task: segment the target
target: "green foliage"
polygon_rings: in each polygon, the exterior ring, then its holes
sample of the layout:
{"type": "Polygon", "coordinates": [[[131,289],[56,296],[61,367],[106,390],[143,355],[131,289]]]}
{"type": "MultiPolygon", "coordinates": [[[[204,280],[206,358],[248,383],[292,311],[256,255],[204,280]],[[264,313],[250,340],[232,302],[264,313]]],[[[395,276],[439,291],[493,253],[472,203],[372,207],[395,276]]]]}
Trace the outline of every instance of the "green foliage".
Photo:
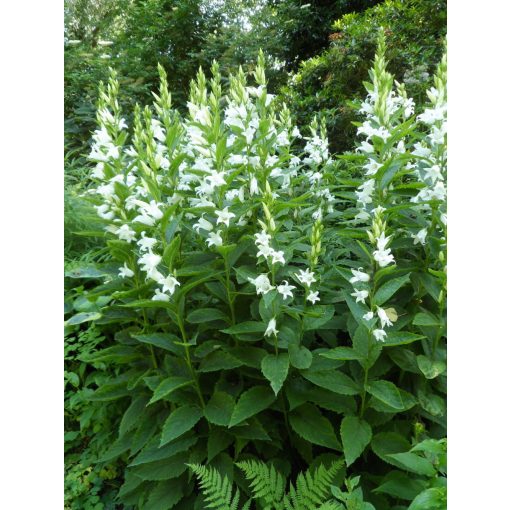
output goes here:
{"type": "Polygon", "coordinates": [[[319,111],[327,123],[333,151],[337,152],[350,150],[354,143],[356,133],[351,123],[357,119],[356,108],[349,102],[362,97],[364,92],[363,83],[370,67],[379,27],[385,27],[390,68],[398,80],[406,84],[412,96],[421,104],[426,99],[425,90],[429,86],[433,69],[440,59],[446,31],[446,0],[386,0],[379,4],[360,12],[345,14],[333,24],[329,48],[301,62],[299,68],[281,90],[282,99],[289,105],[299,124],[306,124],[319,111]]]}

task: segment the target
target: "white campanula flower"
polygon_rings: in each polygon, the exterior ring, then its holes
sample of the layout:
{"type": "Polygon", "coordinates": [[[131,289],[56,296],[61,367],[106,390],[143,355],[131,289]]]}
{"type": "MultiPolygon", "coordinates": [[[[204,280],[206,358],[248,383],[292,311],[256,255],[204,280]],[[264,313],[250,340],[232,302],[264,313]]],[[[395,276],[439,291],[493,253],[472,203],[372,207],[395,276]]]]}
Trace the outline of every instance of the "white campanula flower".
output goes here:
{"type": "Polygon", "coordinates": [[[360,146],[355,150],[362,152],[368,153],[372,153],[374,152],[374,148],[369,142],[363,141],[360,146]]]}
{"type": "Polygon", "coordinates": [[[425,245],[426,241],[427,233],[428,233],[427,228],[423,228],[416,234],[411,234],[411,236],[414,240],[413,244],[417,244],[420,243],[421,245],[425,245]]]}
{"type": "Polygon", "coordinates": [[[255,233],[255,242],[256,244],[267,245],[271,239],[271,235],[267,234],[268,233],[264,230],[259,233],[255,233]]]}
{"type": "Polygon", "coordinates": [[[277,335],[279,331],[276,328],[276,320],[274,316],[268,323],[264,336],[277,335]]]}
{"type": "Polygon", "coordinates": [[[93,170],[91,174],[92,177],[99,179],[104,179],[105,176],[104,171],[104,163],[102,162],[98,162],[100,163],[97,163],[93,170]]]}
{"type": "Polygon", "coordinates": [[[353,284],[357,282],[367,282],[370,280],[370,276],[362,271],[360,270],[363,268],[358,268],[358,270],[352,269],[351,270],[353,277],[349,280],[351,284],[353,284]]]}
{"type": "Polygon", "coordinates": [[[227,160],[230,165],[238,165],[247,164],[248,160],[246,156],[238,154],[233,154],[227,160]]]}
{"type": "Polygon", "coordinates": [[[155,138],[162,142],[166,142],[166,136],[164,130],[161,125],[159,121],[155,119],[151,119],[151,127],[155,138]]]}
{"type": "Polygon", "coordinates": [[[198,230],[201,229],[205,230],[209,232],[209,231],[213,230],[214,227],[212,223],[205,219],[205,218],[201,217],[192,227],[198,234],[198,230]]]}
{"type": "Polygon", "coordinates": [[[375,179],[369,179],[362,184],[362,185],[357,189],[361,191],[356,191],[357,199],[360,202],[365,205],[372,203],[372,195],[375,189],[375,179]]]}
{"type": "Polygon", "coordinates": [[[152,249],[157,242],[158,241],[154,238],[148,237],[145,236],[145,232],[144,231],[140,234],[142,235],[141,240],[137,241],[137,245],[140,247],[140,251],[144,252],[152,250],[152,249]]]}
{"type": "Polygon", "coordinates": [[[382,329],[376,329],[372,332],[374,336],[374,338],[378,341],[382,341],[383,343],[386,336],[387,336],[386,332],[382,329]]]}
{"type": "Polygon", "coordinates": [[[128,225],[125,224],[120,227],[114,232],[119,238],[119,239],[124,241],[131,242],[136,239],[135,238],[135,231],[131,229],[128,225]]]}
{"type": "Polygon", "coordinates": [[[158,288],[155,290],[155,294],[152,298],[153,301],[160,301],[167,302],[170,300],[170,296],[167,294],[166,294],[159,289],[158,288]]]}
{"type": "Polygon", "coordinates": [[[383,308],[377,307],[377,314],[381,322],[381,327],[383,328],[387,326],[392,326],[393,323],[388,316],[383,308]]]}
{"type": "Polygon", "coordinates": [[[160,263],[162,259],[161,256],[156,254],[149,250],[148,252],[141,256],[138,260],[138,262],[142,270],[148,273],[153,272],[157,267],[160,263]]]}
{"type": "Polygon", "coordinates": [[[376,174],[378,170],[382,167],[382,164],[377,162],[373,159],[369,159],[368,163],[363,166],[363,168],[367,171],[364,173],[368,176],[376,174]]]}
{"type": "Polygon", "coordinates": [[[221,236],[221,232],[214,232],[214,231],[209,233],[208,237],[206,240],[207,245],[210,247],[214,245],[215,246],[222,246],[223,242],[221,236]]]}
{"type": "Polygon", "coordinates": [[[362,318],[367,321],[369,321],[374,317],[374,313],[372,311],[368,311],[370,312],[365,313],[362,318]]]}
{"type": "Polygon", "coordinates": [[[441,169],[438,165],[433,165],[430,167],[425,168],[425,178],[429,179],[434,183],[438,180],[443,180],[444,178],[442,174],[441,169]]]}
{"type": "Polygon", "coordinates": [[[277,251],[272,249],[271,251],[272,263],[273,265],[277,263],[285,264],[284,253],[283,251],[277,251]]]}
{"type": "Polygon", "coordinates": [[[99,206],[95,206],[97,212],[100,217],[107,220],[112,220],[115,216],[114,212],[109,210],[109,205],[107,204],[103,204],[99,206]]]}
{"type": "Polygon", "coordinates": [[[291,285],[289,285],[287,280],[283,280],[283,283],[278,286],[277,287],[277,291],[282,295],[284,300],[288,297],[293,298],[292,290],[296,288],[295,286],[291,285]]]}
{"type": "Polygon", "coordinates": [[[273,248],[266,244],[261,244],[258,246],[259,250],[257,253],[257,257],[263,256],[266,259],[273,254],[273,248]]]}
{"type": "Polygon", "coordinates": [[[391,253],[391,252],[390,248],[386,250],[377,250],[373,252],[373,256],[376,261],[381,267],[385,267],[391,263],[394,262],[394,257],[391,253]]]}
{"type": "Polygon", "coordinates": [[[368,297],[369,293],[367,290],[360,290],[354,289],[356,290],[352,293],[350,295],[356,298],[356,303],[359,302],[363,302],[361,303],[365,304],[365,299],[368,297]]]}
{"type": "Polygon", "coordinates": [[[414,151],[412,151],[412,154],[418,157],[422,157],[426,158],[430,157],[431,153],[431,150],[420,142],[419,142],[414,145],[414,151]]]}
{"type": "Polygon", "coordinates": [[[222,171],[220,172],[214,171],[209,175],[204,178],[206,179],[213,188],[223,185],[227,184],[224,178],[226,172],[222,171]]]}
{"type": "Polygon", "coordinates": [[[266,294],[270,291],[274,289],[275,287],[271,285],[270,281],[266,274],[262,274],[254,278],[248,278],[248,281],[254,285],[255,285],[257,294],[266,294]]]}
{"type": "Polygon", "coordinates": [[[305,285],[309,287],[312,283],[316,282],[316,280],[314,276],[314,272],[311,272],[309,268],[308,268],[304,271],[299,269],[299,273],[295,273],[295,275],[300,282],[305,285]]]}
{"type": "Polygon", "coordinates": [[[144,224],[148,226],[154,226],[154,225],[156,221],[152,216],[147,215],[145,211],[144,212],[133,219],[133,222],[136,222],[144,224]]]}
{"type": "Polygon", "coordinates": [[[176,278],[172,275],[170,275],[158,281],[158,283],[162,285],[162,289],[164,293],[168,291],[171,296],[175,291],[176,286],[180,286],[180,284],[176,278]]]}
{"type": "Polygon", "coordinates": [[[231,218],[235,218],[235,214],[232,213],[228,211],[228,206],[223,209],[224,210],[219,210],[215,211],[216,216],[218,216],[217,220],[216,221],[217,225],[221,223],[224,223],[227,227],[229,226],[229,222],[231,218]]]}
{"type": "Polygon", "coordinates": [[[312,302],[310,303],[314,304],[318,301],[320,301],[319,294],[319,292],[317,291],[313,291],[309,293],[306,299],[306,300],[312,302]]]}
{"type": "Polygon", "coordinates": [[[297,126],[294,126],[294,127],[291,133],[291,136],[296,138],[300,138],[302,137],[300,132],[297,126]]]}
{"type": "Polygon", "coordinates": [[[255,176],[252,176],[250,179],[250,193],[252,196],[255,195],[259,194],[259,191],[258,182],[255,176]]]}
{"type": "Polygon", "coordinates": [[[134,272],[129,268],[128,268],[126,263],[124,263],[124,266],[119,269],[119,276],[122,278],[128,277],[132,277],[134,276],[134,272]]]}

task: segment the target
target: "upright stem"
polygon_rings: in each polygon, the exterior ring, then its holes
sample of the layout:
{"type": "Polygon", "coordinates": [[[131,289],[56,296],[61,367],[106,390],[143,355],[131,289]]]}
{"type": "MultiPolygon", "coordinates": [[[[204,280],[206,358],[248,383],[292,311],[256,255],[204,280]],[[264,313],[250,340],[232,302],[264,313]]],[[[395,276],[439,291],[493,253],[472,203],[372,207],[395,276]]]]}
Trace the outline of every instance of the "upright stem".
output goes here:
{"type": "Polygon", "coordinates": [[[187,338],[181,316],[177,315],[178,322],[178,326],[181,333],[185,351],[185,360],[191,375],[193,379],[194,383],[200,402],[202,409],[205,409],[205,404],[199,383],[198,378],[195,371],[191,360],[187,338]]]}

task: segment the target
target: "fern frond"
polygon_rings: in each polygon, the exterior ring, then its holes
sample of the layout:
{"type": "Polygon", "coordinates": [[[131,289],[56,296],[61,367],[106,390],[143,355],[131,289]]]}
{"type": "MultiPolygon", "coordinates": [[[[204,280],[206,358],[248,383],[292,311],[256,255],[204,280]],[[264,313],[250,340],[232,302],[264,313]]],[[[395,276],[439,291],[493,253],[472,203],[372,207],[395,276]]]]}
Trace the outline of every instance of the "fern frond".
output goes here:
{"type": "Polygon", "coordinates": [[[237,465],[243,472],[246,478],[251,481],[250,486],[253,492],[253,498],[261,500],[264,510],[284,510],[283,503],[286,481],[285,477],[275,469],[273,465],[269,466],[260,462],[250,460],[237,463],[237,465]]]}
{"type": "Polygon", "coordinates": [[[345,507],[334,501],[328,501],[322,505],[317,509],[320,510],[344,510],[345,507]]]}
{"type": "Polygon", "coordinates": [[[330,487],[334,477],[338,472],[341,466],[341,461],[335,461],[328,469],[321,465],[315,471],[308,470],[305,474],[301,473],[296,480],[296,488],[291,483],[288,495],[284,498],[285,510],[316,510],[322,505],[328,501],[330,497],[330,487]]]}
{"type": "MultiPolygon", "coordinates": [[[[220,474],[216,469],[196,464],[188,464],[189,467],[197,477],[199,481],[199,486],[201,491],[204,495],[207,504],[205,508],[209,508],[217,510],[237,510],[240,497],[239,490],[232,497],[233,487],[227,476],[222,478],[220,474]]],[[[250,500],[244,505],[242,510],[249,510],[250,500]]]]}

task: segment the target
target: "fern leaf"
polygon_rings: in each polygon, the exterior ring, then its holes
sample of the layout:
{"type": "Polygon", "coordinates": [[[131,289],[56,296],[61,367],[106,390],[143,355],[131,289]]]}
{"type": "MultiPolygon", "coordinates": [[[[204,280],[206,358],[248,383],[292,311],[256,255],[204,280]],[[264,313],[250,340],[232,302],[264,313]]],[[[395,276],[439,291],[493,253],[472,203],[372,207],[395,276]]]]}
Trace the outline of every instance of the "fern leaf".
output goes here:
{"type": "Polygon", "coordinates": [[[250,485],[255,499],[261,500],[264,510],[284,510],[283,502],[286,480],[284,476],[276,470],[273,465],[269,466],[260,462],[252,461],[244,461],[236,464],[242,470],[248,480],[251,481],[250,485]]]}
{"type": "MultiPolygon", "coordinates": [[[[202,493],[207,504],[205,508],[220,510],[237,510],[240,497],[238,489],[232,498],[233,487],[227,476],[222,478],[220,474],[216,469],[196,464],[190,464],[189,467],[197,477],[199,481],[199,486],[202,493]]],[[[249,510],[249,501],[244,505],[243,510],[249,510]]]]}
{"type": "Polygon", "coordinates": [[[296,488],[291,484],[288,495],[285,498],[285,510],[316,510],[322,505],[328,501],[330,497],[330,486],[334,477],[338,472],[341,466],[341,461],[335,461],[328,469],[321,465],[315,471],[308,470],[305,474],[301,473],[296,480],[296,488]]]}

